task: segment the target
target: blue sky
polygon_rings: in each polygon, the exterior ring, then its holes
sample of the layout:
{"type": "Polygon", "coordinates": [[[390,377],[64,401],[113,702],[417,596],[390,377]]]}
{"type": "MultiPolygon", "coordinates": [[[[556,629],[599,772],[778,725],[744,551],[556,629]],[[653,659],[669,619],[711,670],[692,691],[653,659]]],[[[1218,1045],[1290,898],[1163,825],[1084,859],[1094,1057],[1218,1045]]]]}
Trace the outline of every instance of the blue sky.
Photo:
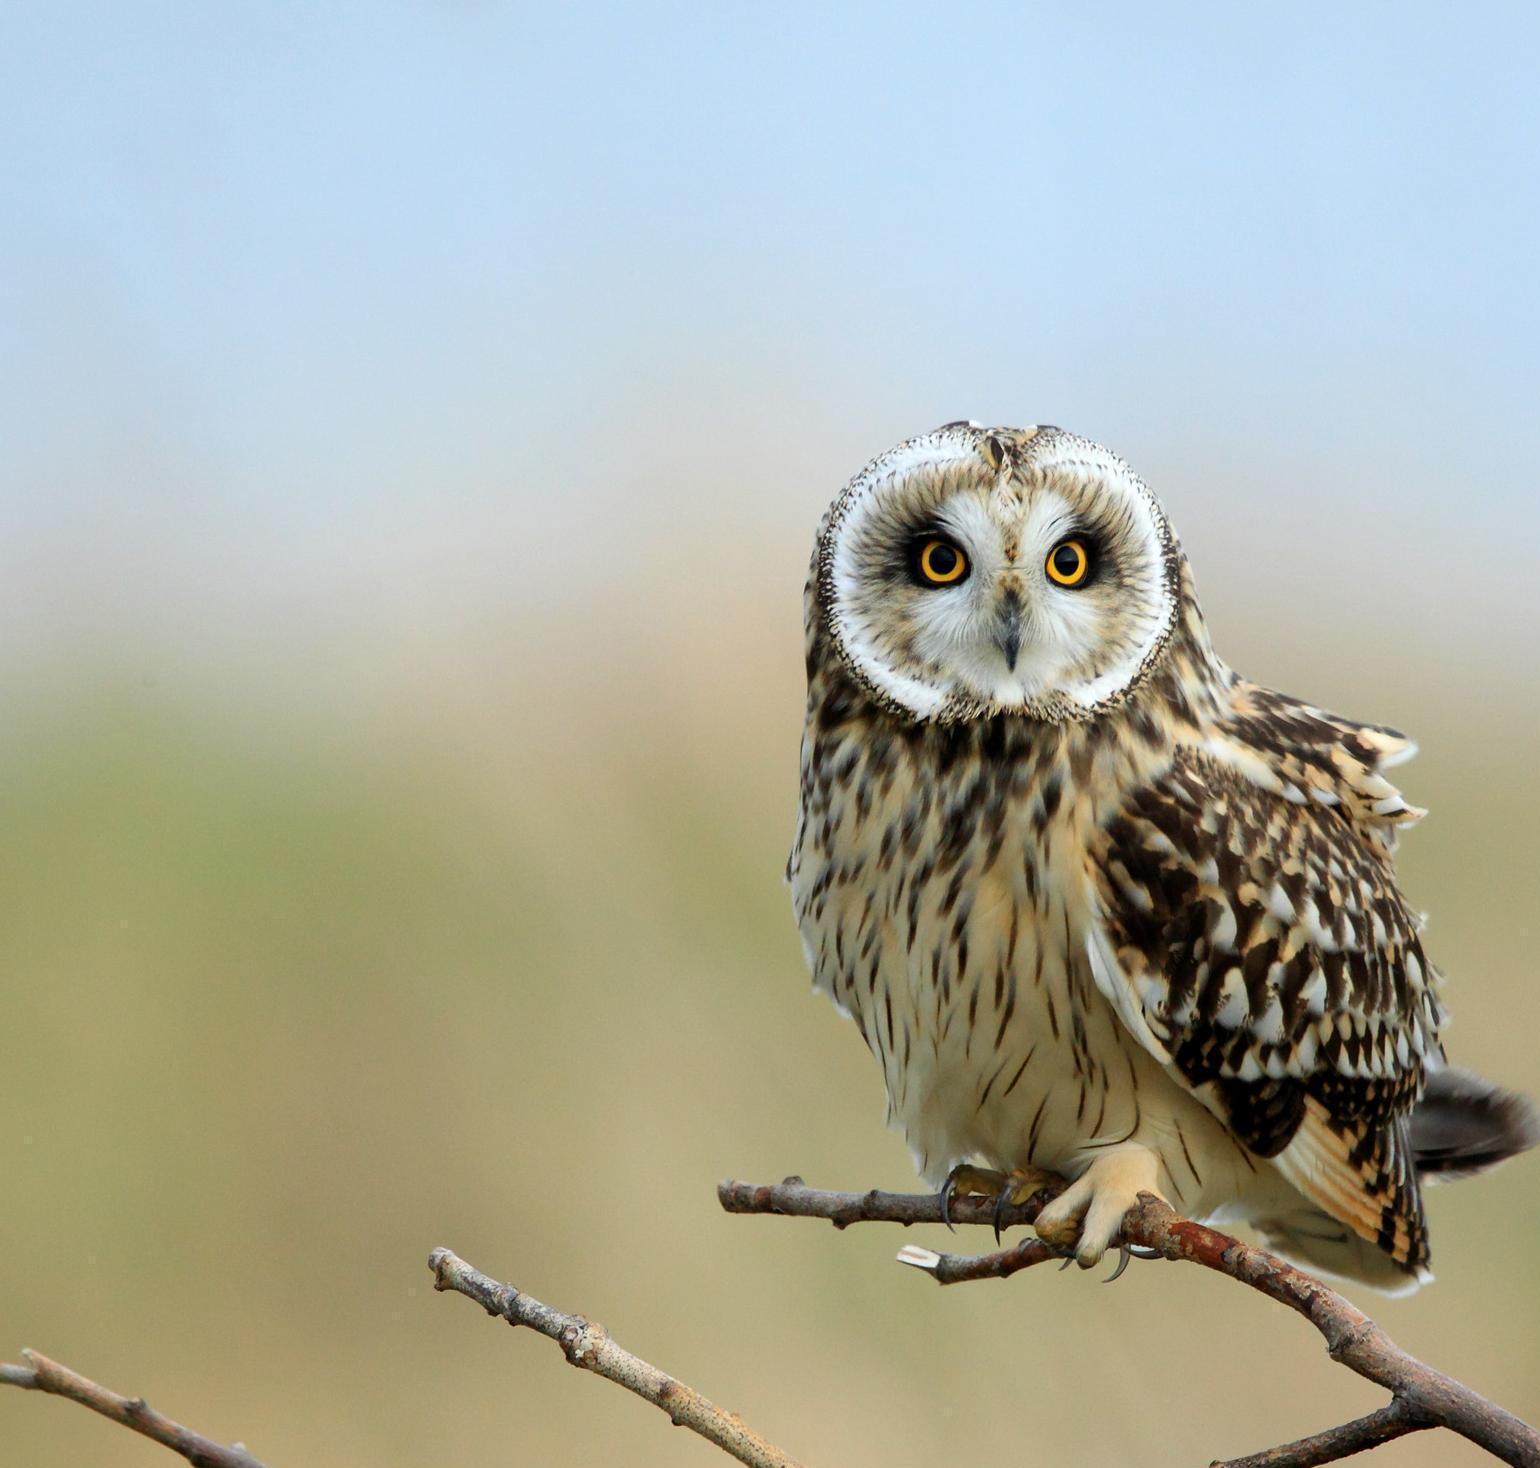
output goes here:
{"type": "MultiPolygon", "coordinates": [[[[1523,7],[530,7],[467,5],[8,6],[1,18],[0,421],[11,544],[0,556],[13,628],[41,630],[81,566],[100,593],[68,618],[78,634],[158,606],[143,635],[166,634],[182,615],[237,621],[278,584],[313,615],[341,585],[352,598],[469,582],[490,596],[547,580],[576,594],[663,526],[714,524],[803,551],[820,507],[863,460],[897,438],[953,417],[1064,423],[1123,451],[1171,503],[1185,538],[1242,589],[1251,535],[1295,561],[1314,546],[1327,577],[1388,583],[1444,566],[1450,537],[1500,527],[1503,544],[1538,545],[1534,263],[1540,252],[1535,19],[1523,7]],[[553,552],[511,574],[508,542],[534,526],[553,552]]],[[[1474,556],[1449,567],[1460,602],[1534,619],[1529,583],[1474,556]]]]}

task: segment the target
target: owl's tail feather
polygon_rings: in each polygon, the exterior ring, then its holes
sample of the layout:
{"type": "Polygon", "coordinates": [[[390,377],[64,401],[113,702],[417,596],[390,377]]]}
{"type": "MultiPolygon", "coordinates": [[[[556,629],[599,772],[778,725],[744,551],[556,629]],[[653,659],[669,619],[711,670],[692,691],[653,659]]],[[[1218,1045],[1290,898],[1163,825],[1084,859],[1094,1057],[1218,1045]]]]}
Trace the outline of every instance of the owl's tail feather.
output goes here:
{"type": "MultiPolygon", "coordinates": [[[[1382,1217],[1374,1212],[1381,1192],[1366,1196],[1367,1211],[1339,1217],[1326,1213],[1320,1203],[1352,1201],[1353,1188],[1330,1169],[1331,1152],[1320,1146],[1298,1158],[1299,1176],[1288,1180],[1299,1188],[1301,1179],[1312,1189],[1274,1199],[1251,1214],[1251,1220],[1273,1250],[1309,1268],[1395,1294],[1407,1293],[1430,1280],[1419,1190],[1420,1182],[1451,1180],[1481,1172],[1540,1143],[1540,1108],[1524,1096],[1499,1087],[1471,1073],[1446,1067],[1430,1073],[1423,1093],[1408,1121],[1378,1135],[1385,1146],[1368,1157],[1382,1192],[1390,1182],[1382,1217]],[[1373,1231],[1376,1217],[1398,1224],[1389,1237],[1404,1241],[1404,1247],[1387,1249],[1373,1231]]],[[[1302,1140],[1321,1142],[1336,1134],[1318,1128],[1314,1133],[1301,1129],[1302,1140]]]]}
{"type": "Polygon", "coordinates": [[[1310,1270],[1369,1286],[1388,1295],[1406,1295],[1432,1280],[1432,1273],[1423,1265],[1413,1266],[1397,1262],[1373,1242],[1363,1238],[1335,1218],[1300,1201],[1298,1208],[1283,1209],[1252,1220],[1269,1249],[1310,1270]]]}
{"type": "Polygon", "coordinates": [[[1470,1072],[1445,1067],[1430,1074],[1423,1093],[1410,1117],[1410,1140],[1419,1177],[1425,1181],[1446,1181],[1472,1176],[1540,1143],[1540,1110],[1528,1097],[1499,1087],[1470,1072]]]}

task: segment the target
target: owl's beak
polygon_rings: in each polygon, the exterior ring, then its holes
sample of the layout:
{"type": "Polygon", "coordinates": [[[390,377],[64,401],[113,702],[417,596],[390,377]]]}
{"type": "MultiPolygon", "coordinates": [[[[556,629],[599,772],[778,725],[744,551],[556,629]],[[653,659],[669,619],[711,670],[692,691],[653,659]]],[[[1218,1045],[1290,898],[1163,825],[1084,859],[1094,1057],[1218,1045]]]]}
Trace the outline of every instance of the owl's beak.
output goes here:
{"type": "Polygon", "coordinates": [[[998,621],[993,640],[1004,657],[1008,670],[1014,672],[1020,652],[1022,625],[1021,603],[1019,590],[1013,585],[1008,585],[1001,590],[998,621]]]}

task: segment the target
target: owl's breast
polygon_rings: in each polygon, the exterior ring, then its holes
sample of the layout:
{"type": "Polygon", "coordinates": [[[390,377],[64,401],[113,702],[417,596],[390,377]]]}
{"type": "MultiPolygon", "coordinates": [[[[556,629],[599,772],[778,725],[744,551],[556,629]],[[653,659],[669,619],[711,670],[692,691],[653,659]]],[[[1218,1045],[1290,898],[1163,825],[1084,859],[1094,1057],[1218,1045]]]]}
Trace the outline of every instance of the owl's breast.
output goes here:
{"type": "Polygon", "coordinates": [[[1091,895],[1085,876],[1085,822],[1096,819],[1092,793],[1077,777],[1070,738],[1057,728],[1019,720],[952,730],[897,731],[882,725],[825,731],[811,725],[805,745],[801,818],[789,872],[796,912],[814,982],[855,1022],[884,1072],[891,1121],[904,1129],[923,1176],[935,1183],[955,1161],[979,1155],[999,1166],[1058,1166],[1087,1141],[1131,1126],[1131,1072],[1148,1062],[1096,989],[1086,954],[1091,895]]]}

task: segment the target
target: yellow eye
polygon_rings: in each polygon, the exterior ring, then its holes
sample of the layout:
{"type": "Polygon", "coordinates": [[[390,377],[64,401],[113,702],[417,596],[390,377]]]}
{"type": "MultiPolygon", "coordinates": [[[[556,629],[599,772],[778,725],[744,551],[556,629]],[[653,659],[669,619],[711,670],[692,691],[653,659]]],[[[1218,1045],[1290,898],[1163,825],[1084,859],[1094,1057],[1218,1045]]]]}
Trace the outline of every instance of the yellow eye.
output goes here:
{"type": "Polygon", "coordinates": [[[1046,570],[1051,580],[1060,586],[1072,588],[1082,583],[1088,574],[1090,562],[1084,545],[1079,539],[1067,539],[1055,547],[1047,559],[1046,570]]]}
{"type": "Polygon", "coordinates": [[[968,568],[966,557],[959,548],[947,541],[939,539],[931,539],[924,544],[919,557],[919,569],[923,581],[933,586],[953,585],[964,578],[968,568]]]}

